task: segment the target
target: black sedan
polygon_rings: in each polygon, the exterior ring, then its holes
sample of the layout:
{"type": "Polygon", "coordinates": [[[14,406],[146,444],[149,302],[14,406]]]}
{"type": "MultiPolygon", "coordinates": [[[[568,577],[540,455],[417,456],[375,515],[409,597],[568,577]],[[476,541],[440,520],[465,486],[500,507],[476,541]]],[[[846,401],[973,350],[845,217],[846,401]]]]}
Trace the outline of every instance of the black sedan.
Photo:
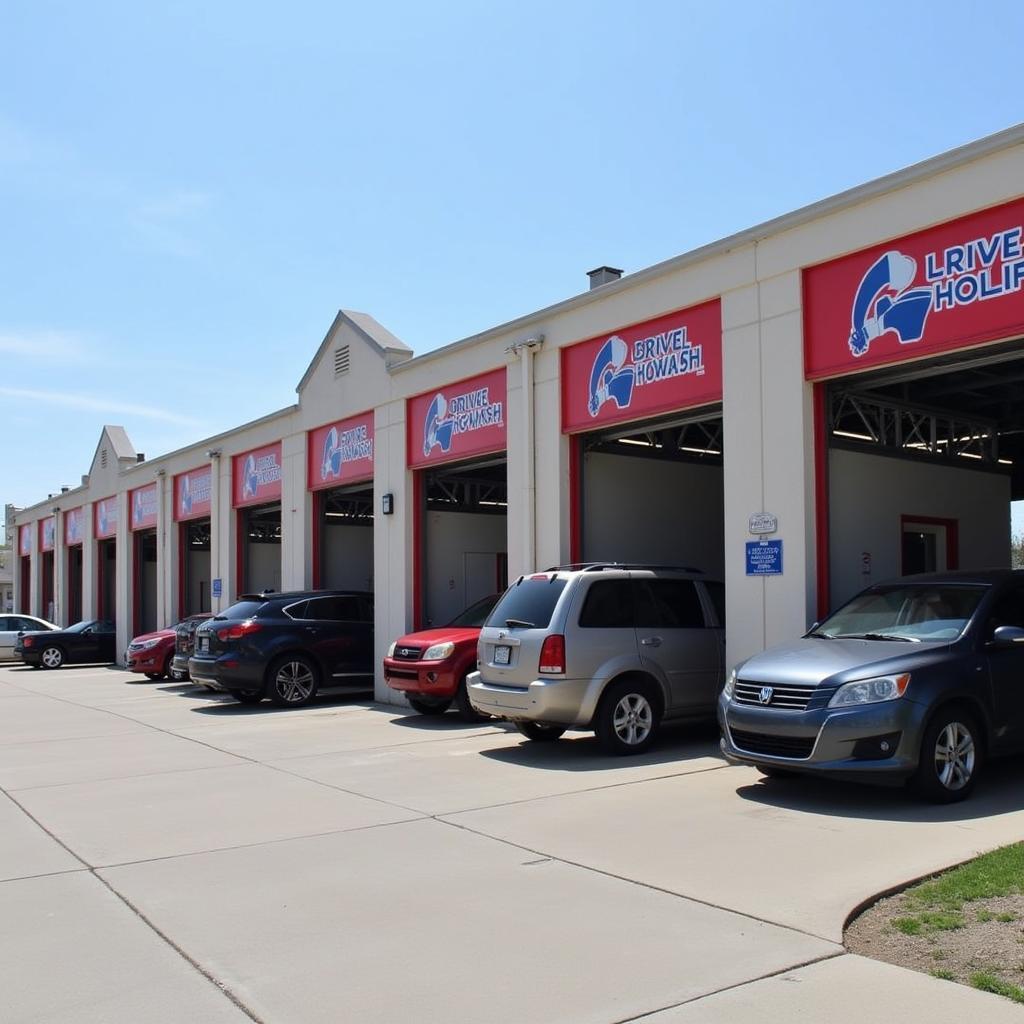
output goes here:
{"type": "Polygon", "coordinates": [[[55,669],[69,663],[110,663],[116,661],[116,628],[113,622],[99,620],[80,621],[64,630],[27,633],[18,638],[14,651],[15,656],[35,668],[55,669]]]}

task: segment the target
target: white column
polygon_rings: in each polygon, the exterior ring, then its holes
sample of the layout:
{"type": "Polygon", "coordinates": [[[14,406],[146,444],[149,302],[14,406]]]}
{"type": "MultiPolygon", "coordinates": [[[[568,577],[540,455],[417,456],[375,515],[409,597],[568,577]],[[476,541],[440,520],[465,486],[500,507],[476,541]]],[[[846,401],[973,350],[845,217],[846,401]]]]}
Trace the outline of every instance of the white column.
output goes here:
{"type": "Polygon", "coordinates": [[[115,590],[116,618],[116,656],[118,663],[122,665],[124,654],[134,631],[134,589],[133,585],[135,570],[133,536],[130,526],[130,504],[128,491],[121,491],[116,496],[118,515],[116,534],[116,567],[115,590]]]}
{"type": "Polygon", "coordinates": [[[302,590],[310,584],[311,578],[305,554],[309,520],[306,486],[306,435],[302,432],[283,438],[282,443],[282,485],[281,508],[282,525],[281,548],[282,564],[281,568],[282,590],[302,590]]]}
{"type": "Polygon", "coordinates": [[[83,561],[82,570],[82,620],[95,619],[97,612],[98,588],[98,570],[97,543],[95,537],[95,518],[94,505],[89,503],[82,506],[83,525],[82,540],[83,561]]]}
{"type": "Polygon", "coordinates": [[[53,621],[59,625],[66,626],[71,624],[67,618],[68,606],[66,562],[66,550],[64,532],[64,519],[63,512],[59,509],[55,508],[53,512],[54,524],[54,546],[53,551],[54,573],[53,587],[54,601],[54,616],[53,621]]]}
{"type": "Polygon", "coordinates": [[[176,550],[172,550],[173,520],[173,479],[168,477],[165,469],[157,469],[157,502],[156,540],[157,548],[157,628],[162,629],[174,624],[177,618],[175,591],[177,580],[177,569],[176,550]]]}

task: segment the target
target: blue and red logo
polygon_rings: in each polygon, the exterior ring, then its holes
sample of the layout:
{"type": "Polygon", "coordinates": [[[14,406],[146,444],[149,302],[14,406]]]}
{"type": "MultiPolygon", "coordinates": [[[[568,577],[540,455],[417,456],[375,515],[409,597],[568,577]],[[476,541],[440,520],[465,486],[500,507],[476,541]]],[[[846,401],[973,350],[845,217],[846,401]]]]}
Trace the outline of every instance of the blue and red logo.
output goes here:
{"type": "Polygon", "coordinates": [[[368,436],[368,429],[364,423],[350,429],[339,431],[336,425],[330,427],[324,438],[320,466],[320,478],[321,482],[340,478],[345,464],[360,460],[373,460],[373,439],[368,436]]]}
{"type": "Polygon", "coordinates": [[[442,393],[437,393],[427,408],[423,431],[423,456],[428,457],[437,446],[444,453],[450,453],[455,436],[490,427],[503,426],[503,402],[491,402],[488,386],[455,396],[449,402],[442,393]]]}
{"type": "Polygon", "coordinates": [[[932,304],[932,290],[926,287],[910,288],[917,274],[916,260],[897,251],[890,251],[883,254],[866,272],[856,292],[851,317],[850,352],[857,358],[864,356],[872,341],[889,331],[894,332],[902,345],[919,341],[924,335],[926,320],[932,304]]]}

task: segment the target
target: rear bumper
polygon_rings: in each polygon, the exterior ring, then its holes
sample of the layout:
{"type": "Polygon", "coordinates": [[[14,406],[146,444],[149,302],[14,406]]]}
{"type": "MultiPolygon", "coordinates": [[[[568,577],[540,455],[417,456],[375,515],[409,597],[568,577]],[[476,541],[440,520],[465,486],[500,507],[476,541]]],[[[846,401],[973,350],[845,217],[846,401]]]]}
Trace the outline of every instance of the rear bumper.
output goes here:
{"type": "Polygon", "coordinates": [[[589,726],[595,709],[592,697],[594,681],[590,679],[540,679],[532,681],[527,688],[512,688],[484,682],[479,671],[468,675],[468,693],[473,707],[494,717],[515,721],[528,721],[582,728],[589,726]]]}
{"type": "Polygon", "coordinates": [[[247,693],[263,692],[264,686],[264,671],[266,666],[263,662],[253,663],[239,659],[236,652],[214,658],[198,658],[194,656],[188,660],[187,671],[192,681],[223,692],[235,690],[247,693]]]}
{"type": "Polygon", "coordinates": [[[773,766],[799,772],[823,774],[860,780],[898,781],[912,775],[917,768],[921,737],[927,719],[928,707],[903,699],[839,710],[822,709],[809,712],[791,712],[731,703],[724,695],[719,698],[718,717],[722,732],[721,749],[727,760],[736,764],[773,766]],[[804,743],[808,751],[785,756],[768,751],[782,743],[804,743]],[[885,741],[890,749],[883,753],[875,744],[885,741]]]}
{"type": "Polygon", "coordinates": [[[391,688],[400,692],[446,699],[451,699],[455,693],[462,675],[457,667],[445,662],[414,662],[385,658],[383,662],[383,672],[385,683],[391,688]]]}
{"type": "Polygon", "coordinates": [[[189,656],[184,654],[175,654],[172,660],[172,671],[182,678],[188,678],[189,674],[189,656]]]}

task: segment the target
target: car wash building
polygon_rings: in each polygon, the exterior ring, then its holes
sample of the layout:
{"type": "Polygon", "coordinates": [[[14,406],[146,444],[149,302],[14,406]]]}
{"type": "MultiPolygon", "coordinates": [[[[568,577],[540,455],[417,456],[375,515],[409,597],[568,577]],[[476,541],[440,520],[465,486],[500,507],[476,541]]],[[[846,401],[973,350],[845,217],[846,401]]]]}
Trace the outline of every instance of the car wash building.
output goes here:
{"type": "MultiPolygon", "coordinates": [[[[1024,497],[1024,125],[983,140],[627,276],[600,267],[582,294],[418,357],[368,314],[339,312],[298,385],[296,404],[173,453],[143,461],[120,427],[106,427],[82,485],[18,512],[17,611],[116,618],[122,651],[136,627],[167,624],[189,611],[219,611],[246,589],[340,587],[374,591],[378,664],[391,640],[417,626],[441,623],[525,571],[587,559],[690,565],[723,584],[728,663],[802,632],[814,619],[869,584],[907,572],[1010,564],[1010,503],[1024,497]]],[[[378,678],[378,698],[396,699],[378,678]]]]}

